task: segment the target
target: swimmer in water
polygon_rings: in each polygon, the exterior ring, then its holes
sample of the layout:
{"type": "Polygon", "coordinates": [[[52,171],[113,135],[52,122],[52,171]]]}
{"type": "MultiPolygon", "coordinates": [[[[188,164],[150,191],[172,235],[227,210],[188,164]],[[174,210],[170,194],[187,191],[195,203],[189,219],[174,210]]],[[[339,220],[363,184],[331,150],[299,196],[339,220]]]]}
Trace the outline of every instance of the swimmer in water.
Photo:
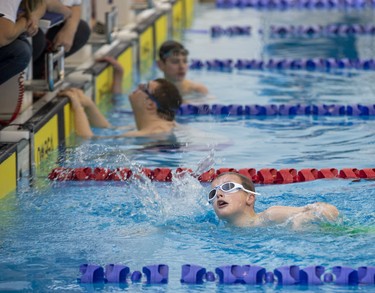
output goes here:
{"type": "Polygon", "coordinates": [[[184,98],[183,102],[186,103],[189,97],[205,97],[208,93],[208,89],[202,84],[195,82],[186,79],[186,75],[189,67],[188,62],[188,56],[189,52],[185,49],[183,45],[175,41],[170,40],[163,43],[160,48],[158,53],[159,59],[157,62],[158,68],[164,73],[164,78],[173,83],[179,90],[181,94],[184,98]]]}
{"type": "Polygon", "coordinates": [[[245,176],[234,172],[229,172],[221,174],[212,181],[211,185],[213,189],[208,193],[208,200],[213,206],[215,212],[219,219],[231,226],[244,227],[255,227],[266,226],[271,224],[290,223],[293,229],[299,229],[305,224],[321,220],[333,221],[338,218],[339,213],[336,207],[328,203],[318,202],[301,207],[281,206],[273,206],[260,213],[256,213],[254,209],[255,201],[255,196],[260,194],[255,191],[253,182],[245,176]]]}

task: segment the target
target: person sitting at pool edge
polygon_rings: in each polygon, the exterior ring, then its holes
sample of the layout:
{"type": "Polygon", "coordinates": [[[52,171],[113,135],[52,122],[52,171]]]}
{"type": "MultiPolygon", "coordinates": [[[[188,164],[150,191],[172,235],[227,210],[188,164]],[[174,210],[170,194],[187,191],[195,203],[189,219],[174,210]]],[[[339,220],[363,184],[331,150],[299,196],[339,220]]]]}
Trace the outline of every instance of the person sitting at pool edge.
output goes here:
{"type": "Polygon", "coordinates": [[[254,209],[256,197],[255,196],[260,194],[255,192],[254,183],[248,178],[241,174],[233,172],[227,172],[221,174],[214,179],[211,184],[213,188],[209,193],[208,200],[213,206],[215,212],[219,219],[225,221],[228,225],[242,227],[253,227],[266,226],[271,224],[290,223],[293,229],[300,229],[303,225],[314,221],[325,220],[332,221],[336,219],[339,213],[336,207],[327,203],[319,202],[300,207],[282,206],[273,206],[260,213],[256,213],[254,209]]]}
{"type": "MultiPolygon", "coordinates": [[[[179,108],[182,102],[182,98],[176,86],[164,79],[159,78],[149,82],[148,84],[141,84],[129,95],[129,99],[134,115],[137,130],[129,131],[120,136],[131,137],[151,136],[153,135],[171,132],[176,125],[175,118],[175,114],[179,108]]],[[[84,94],[82,90],[75,88],[70,88],[59,93],[59,96],[65,96],[70,99],[74,113],[75,127],[77,134],[85,138],[90,138],[94,137],[90,124],[95,127],[106,128],[112,128],[112,126],[100,111],[92,99],[84,94]]],[[[120,82],[121,84],[122,69],[120,65],[109,57],[105,57],[104,60],[116,65],[114,68],[114,80],[112,92],[117,95],[121,89],[120,82]]]]}
{"type": "MultiPolygon", "coordinates": [[[[158,53],[159,57],[157,64],[158,68],[163,72],[164,78],[173,83],[174,83],[179,90],[182,96],[188,99],[187,95],[188,96],[206,96],[208,93],[208,89],[202,84],[198,83],[185,79],[188,69],[188,62],[187,58],[188,54],[188,50],[185,49],[183,45],[175,41],[170,40],[163,43],[160,48],[158,53]]],[[[185,104],[186,100],[183,101],[185,104]]]]}

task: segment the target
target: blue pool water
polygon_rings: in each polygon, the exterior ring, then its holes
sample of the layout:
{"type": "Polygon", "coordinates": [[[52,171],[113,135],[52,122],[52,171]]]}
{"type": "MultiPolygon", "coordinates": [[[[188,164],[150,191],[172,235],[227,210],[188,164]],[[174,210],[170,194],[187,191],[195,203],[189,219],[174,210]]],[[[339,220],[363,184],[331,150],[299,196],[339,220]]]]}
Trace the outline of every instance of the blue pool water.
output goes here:
{"type": "MultiPolygon", "coordinates": [[[[256,168],[359,168],[374,167],[375,119],[366,117],[320,117],[306,116],[284,117],[206,116],[178,116],[179,127],[169,140],[130,139],[83,141],[77,138],[75,144],[57,154],[60,159],[44,161],[31,188],[24,178],[18,191],[2,200],[0,207],[0,291],[43,292],[116,292],[120,291],[135,292],[293,292],[303,290],[307,292],[370,292],[375,290],[374,286],[343,287],[327,284],[319,287],[301,288],[297,286],[277,288],[273,286],[219,285],[215,283],[187,286],[180,283],[182,264],[197,264],[213,272],[216,267],[228,264],[252,264],[264,267],[269,271],[284,265],[322,265],[329,269],[337,265],[356,267],[366,265],[375,266],[375,243],[374,181],[324,180],[294,184],[256,186],[261,195],[257,199],[256,210],[261,211],[272,205],[292,205],[299,206],[319,201],[325,201],[337,206],[341,213],[338,223],[333,224],[313,225],[304,231],[293,231],[287,226],[250,229],[228,228],[219,223],[204,197],[210,187],[188,176],[167,183],[151,182],[147,179],[121,182],[51,182],[46,178],[49,172],[56,164],[69,167],[129,167],[135,172],[141,167],[188,167],[202,172],[211,167],[256,168]],[[169,264],[169,284],[148,286],[142,282],[128,285],[109,284],[95,286],[78,284],[79,266],[84,263],[104,265],[111,263],[128,265],[132,272],[150,264],[169,264]]],[[[370,58],[374,52],[373,37],[366,36],[356,37],[355,41],[344,39],[273,39],[262,36],[211,39],[209,35],[195,32],[219,23],[223,26],[245,24],[266,28],[271,24],[290,23],[331,23],[345,20],[366,22],[373,21],[373,11],[294,11],[216,10],[210,5],[201,5],[191,31],[184,34],[191,58],[208,59],[214,58],[325,57],[347,57],[370,58]],[[349,56],[337,43],[350,43],[349,56]]],[[[247,104],[317,103],[374,103],[374,72],[344,70],[339,72],[275,71],[243,71],[221,72],[201,70],[190,72],[189,78],[205,83],[214,97],[211,102],[247,104]]],[[[114,125],[125,125],[133,122],[127,101],[119,101],[119,106],[106,113],[114,125]]],[[[94,129],[97,134],[115,134],[117,131],[94,129]]]]}

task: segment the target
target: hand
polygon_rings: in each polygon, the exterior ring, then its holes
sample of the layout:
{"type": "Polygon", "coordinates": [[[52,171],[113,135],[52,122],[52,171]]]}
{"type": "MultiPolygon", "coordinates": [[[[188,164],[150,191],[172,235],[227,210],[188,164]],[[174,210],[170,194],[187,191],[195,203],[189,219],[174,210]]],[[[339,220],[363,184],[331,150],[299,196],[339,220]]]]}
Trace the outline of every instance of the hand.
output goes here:
{"type": "Polygon", "coordinates": [[[110,56],[102,56],[104,57],[97,58],[96,61],[101,62],[107,62],[112,65],[115,72],[115,74],[119,74],[123,75],[124,71],[123,67],[122,66],[114,57],[110,56]]]}
{"type": "Polygon", "coordinates": [[[26,34],[31,37],[35,36],[38,32],[39,28],[38,22],[40,22],[37,20],[30,19],[27,21],[26,30],[26,34]]]}
{"type": "Polygon", "coordinates": [[[59,46],[63,46],[65,52],[69,52],[73,44],[74,37],[74,33],[73,33],[70,31],[63,28],[57,33],[53,41],[53,49],[55,49],[56,51],[59,46]]]}
{"type": "Polygon", "coordinates": [[[80,101],[76,92],[73,88],[69,88],[71,89],[66,89],[61,91],[56,95],[59,97],[65,97],[69,98],[70,101],[72,105],[73,109],[78,109],[76,108],[82,107],[80,101]]]}

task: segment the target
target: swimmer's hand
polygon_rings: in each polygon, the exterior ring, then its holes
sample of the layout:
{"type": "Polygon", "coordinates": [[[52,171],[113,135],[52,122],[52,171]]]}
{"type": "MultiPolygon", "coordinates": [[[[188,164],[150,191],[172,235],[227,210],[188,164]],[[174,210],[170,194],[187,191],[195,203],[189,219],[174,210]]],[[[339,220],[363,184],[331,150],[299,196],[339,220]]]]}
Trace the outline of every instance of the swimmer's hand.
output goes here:
{"type": "Polygon", "coordinates": [[[84,108],[96,107],[94,102],[89,96],[85,95],[83,91],[81,89],[77,88],[68,88],[70,89],[66,89],[58,93],[58,96],[65,96],[69,98],[74,106],[77,102],[84,108]]]}
{"type": "Polygon", "coordinates": [[[122,66],[114,57],[110,56],[104,56],[96,59],[97,62],[106,62],[112,65],[113,68],[116,74],[117,73],[123,75],[124,71],[124,70],[122,66]]]}

